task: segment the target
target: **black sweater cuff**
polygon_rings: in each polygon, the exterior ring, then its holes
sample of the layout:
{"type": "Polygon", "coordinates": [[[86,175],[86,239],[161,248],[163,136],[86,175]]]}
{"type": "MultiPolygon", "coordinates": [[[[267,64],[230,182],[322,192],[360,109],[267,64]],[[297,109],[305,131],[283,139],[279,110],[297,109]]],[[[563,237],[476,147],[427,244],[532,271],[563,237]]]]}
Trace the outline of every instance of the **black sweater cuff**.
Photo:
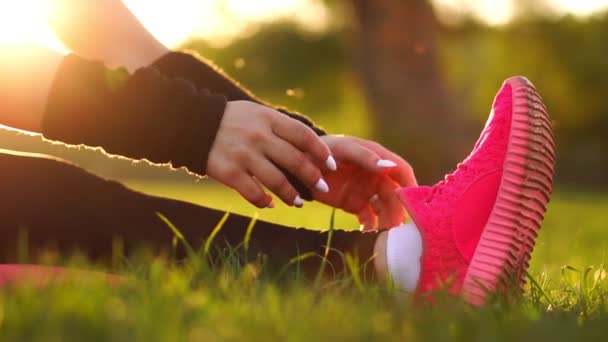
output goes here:
{"type": "Polygon", "coordinates": [[[75,55],[69,55],[61,62],[50,90],[43,122],[43,134],[45,138],[61,141],[70,144],[103,148],[108,153],[135,159],[146,159],[154,163],[169,163],[175,168],[184,167],[199,175],[205,175],[208,155],[214,140],[226,106],[226,98],[221,95],[215,95],[206,90],[199,90],[190,82],[183,79],[171,79],[161,75],[155,68],[141,68],[131,75],[124,69],[109,70],[102,63],[85,60],[75,55]]]}

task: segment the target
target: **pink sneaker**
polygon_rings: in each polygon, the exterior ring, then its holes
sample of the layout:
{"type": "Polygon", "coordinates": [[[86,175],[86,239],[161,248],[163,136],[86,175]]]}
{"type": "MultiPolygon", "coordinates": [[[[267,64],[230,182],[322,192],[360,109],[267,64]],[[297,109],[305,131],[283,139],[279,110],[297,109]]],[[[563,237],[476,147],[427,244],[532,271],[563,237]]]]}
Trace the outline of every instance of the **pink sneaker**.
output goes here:
{"type": "Polygon", "coordinates": [[[450,294],[461,294],[466,301],[479,306],[485,302],[487,295],[514,282],[521,287],[525,281],[525,273],[552,189],[552,181],[555,160],[553,137],[550,120],[542,100],[531,83],[525,77],[514,77],[505,81],[495,100],[487,123],[471,154],[458,166],[456,171],[432,187],[424,186],[400,189],[401,198],[407,210],[421,232],[424,246],[421,261],[421,273],[416,293],[420,295],[446,286],[450,294]]]}

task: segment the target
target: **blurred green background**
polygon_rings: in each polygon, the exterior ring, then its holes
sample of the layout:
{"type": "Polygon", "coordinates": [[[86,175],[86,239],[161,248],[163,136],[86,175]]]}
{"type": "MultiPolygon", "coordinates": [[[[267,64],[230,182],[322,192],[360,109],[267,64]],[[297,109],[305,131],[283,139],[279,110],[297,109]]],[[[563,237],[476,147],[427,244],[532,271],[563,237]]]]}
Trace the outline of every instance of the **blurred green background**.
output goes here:
{"type": "MultiPolygon", "coordinates": [[[[214,62],[260,97],[306,114],[331,132],[360,136],[378,140],[411,162],[421,183],[433,184],[465,157],[482,128],[494,95],[504,79],[512,75],[525,75],[534,83],[543,97],[554,121],[558,156],[556,183],[557,189],[604,193],[608,182],[608,33],[608,5],[597,1],[505,0],[501,1],[447,0],[322,1],[316,0],[261,2],[272,15],[248,16],[242,13],[253,3],[217,0],[212,2],[220,29],[206,32],[193,31],[178,42],[176,48],[193,50],[214,62]],[[282,8],[277,14],[271,11],[273,4],[282,8]],[[583,13],[584,8],[597,8],[583,13]]],[[[194,180],[183,171],[169,172],[165,169],[106,157],[101,152],[71,149],[42,142],[39,138],[2,130],[0,139],[4,148],[53,154],[73,161],[103,176],[123,180],[139,189],[207,204],[224,209],[231,208],[249,215],[256,210],[237,196],[206,179],[194,185],[194,180]]],[[[300,214],[264,214],[263,218],[288,223],[300,214]]],[[[138,8],[152,8],[156,2],[128,1],[136,15],[138,8]]],[[[147,23],[151,18],[142,12],[142,22],[147,23]]],[[[348,218],[344,225],[356,224],[348,218]]]]}

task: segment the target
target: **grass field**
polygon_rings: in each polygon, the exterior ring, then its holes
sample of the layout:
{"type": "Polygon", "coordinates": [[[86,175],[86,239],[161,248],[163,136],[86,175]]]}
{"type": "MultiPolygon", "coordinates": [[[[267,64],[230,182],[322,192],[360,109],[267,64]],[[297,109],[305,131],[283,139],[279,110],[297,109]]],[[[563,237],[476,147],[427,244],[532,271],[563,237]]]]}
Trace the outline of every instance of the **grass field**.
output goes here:
{"type": "MultiPolygon", "coordinates": [[[[90,341],[101,340],[124,341],[155,341],[274,340],[287,341],[332,340],[464,340],[468,341],[559,340],[608,340],[608,280],[602,266],[608,255],[608,195],[558,192],[553,199],[532,260],[531,273],[538,287],[529,282],[523,297],[492,301],[487,307],[475,309],[456,301],[442,300],[433,308],[412,303],[406,298],[397,300],[393,289],[360,281],[356,274],[343,276],[330,283],[312,284],[301,279],[275,281],[266,277],[253,266],[237,267],[227,257],[224,263],[209,267],[194,258],[179,264],[157,259],[151,262],[126,264],[118,271],[134,280],[125,286],[110,288],[94,280],[45,288],[25,287],[0,290],[0,339],[5,340],[34,341],[90,341]]],[[[130,182],[134,188],[204,204],[212,203],[218,208],[251,215],[257,210],[235,195],[215,186],[130,182]]],[[[331,213],[328,209],[307,203],[301,210],[283,207],[259,212],[260,218],[286,224],[318,228],[328,227],[331,213]]],[[[356,227],[356,221],[338,213],[336,227],[356,227]]],[[[75,260],[82,267],[82,261],[75,260]]]]}

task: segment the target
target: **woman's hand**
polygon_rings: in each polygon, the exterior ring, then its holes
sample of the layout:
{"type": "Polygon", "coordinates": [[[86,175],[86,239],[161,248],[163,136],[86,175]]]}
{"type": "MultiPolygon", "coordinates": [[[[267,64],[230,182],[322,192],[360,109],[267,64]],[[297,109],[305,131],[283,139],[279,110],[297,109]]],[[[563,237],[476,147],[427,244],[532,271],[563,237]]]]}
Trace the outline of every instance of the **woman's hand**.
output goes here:
{"type": "Polygon", "coordinates": [[[273,206],[272,197],[263,190],[261,183],[274,193],[288,205],[302,206],[302,200],[295,189],[275,164],[280,165],[299,179],[307,186],[320,192],[327,191],[327,185],[322,178],[322,173],[335,166],[329,147],[307,126],[271,108],[250,101],[230,101],[227,105],[214,142],[211,148],[207,164],[207,175],[236,190],[248,201],[260,208],[273,206]]]}
{"type": "Polygon", "coordinates": [[[413,186],[417,184],[412,168],[406,161],[377,143],[353,137],[328,135],[321,138],[329,147],[337,163],[337,171],[322,170],[322,174],[329,186],[330,190],[327,194],[314,190],[313,195],[316,200],[356,215],[363,226],[365,230],[390,228],[402,223],[405,217],[404,209],[395,190],[403,186],[413,186]]]}

